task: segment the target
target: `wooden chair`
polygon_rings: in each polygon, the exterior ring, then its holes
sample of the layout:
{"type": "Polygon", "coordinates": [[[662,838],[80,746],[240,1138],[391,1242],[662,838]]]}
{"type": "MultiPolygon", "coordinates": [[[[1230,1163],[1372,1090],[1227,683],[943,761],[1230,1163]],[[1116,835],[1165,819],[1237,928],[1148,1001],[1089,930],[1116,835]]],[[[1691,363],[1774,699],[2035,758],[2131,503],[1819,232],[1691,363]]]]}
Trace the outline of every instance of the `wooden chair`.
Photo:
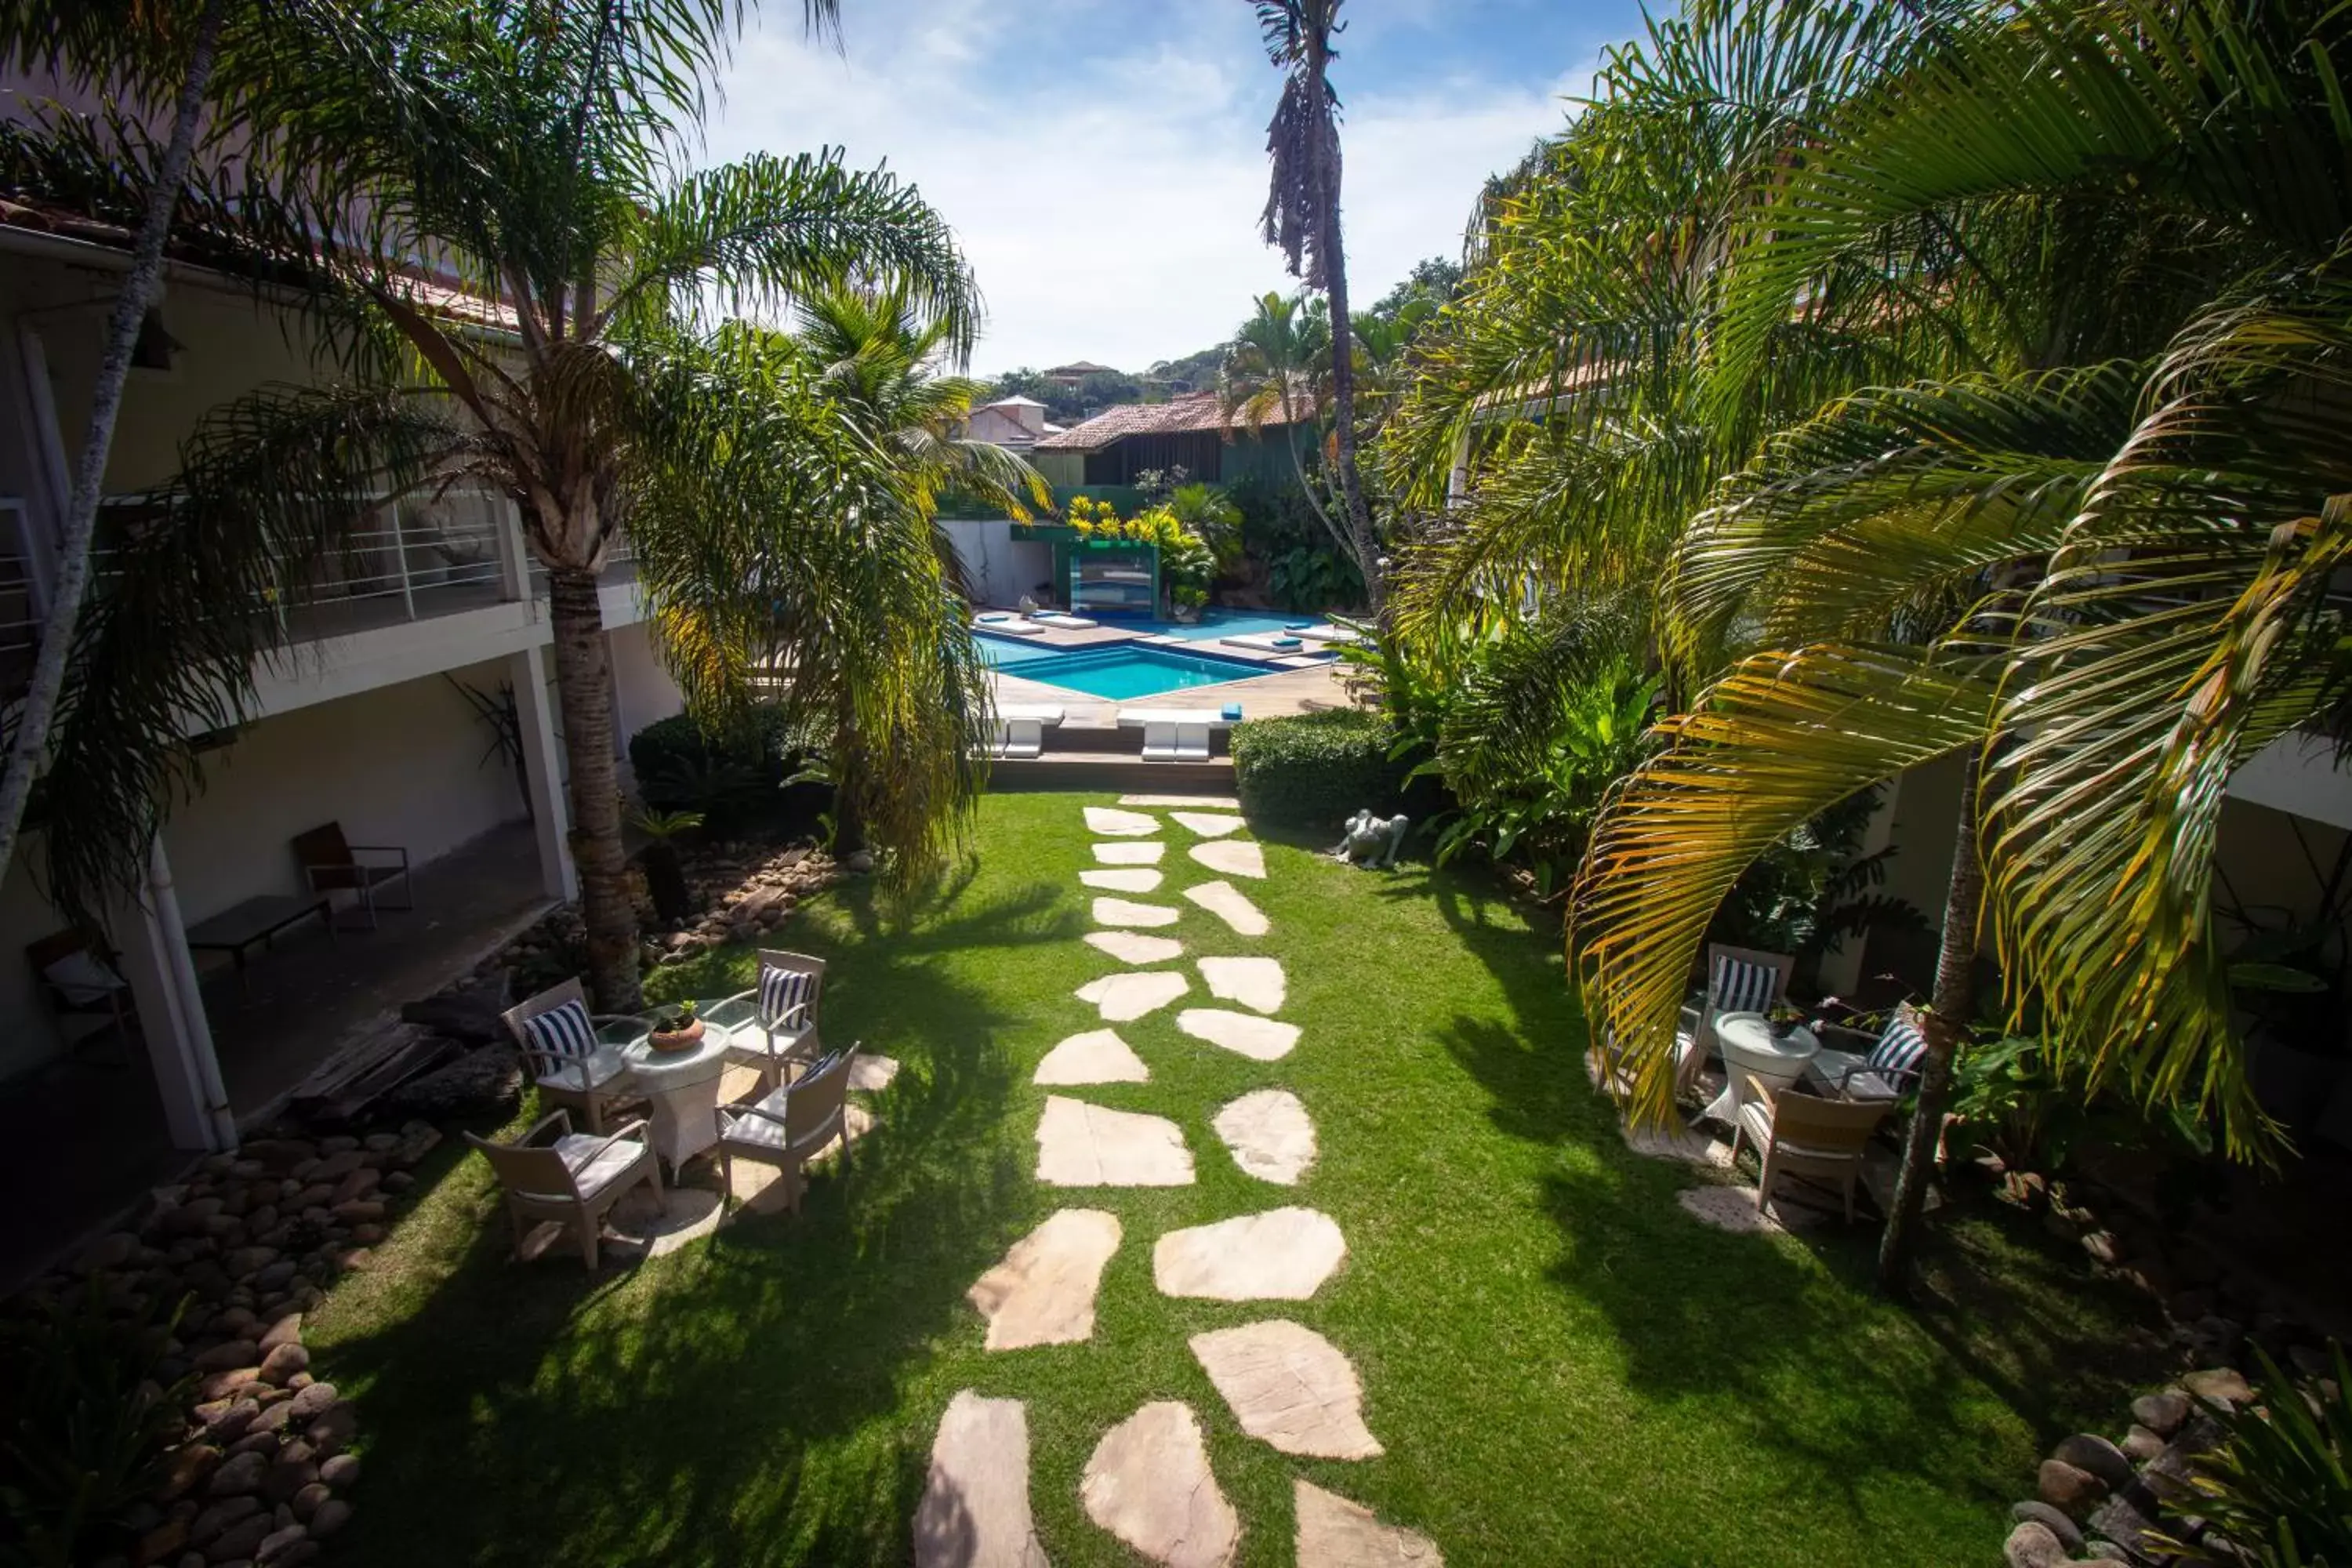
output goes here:
{"type": "Polygon", "coordinates": [[[822,958],[776,950],[763,950],[758,952],[758,982],[753,987],[712,1005],[708,1016],[722,1019],[742,1015],[742,1021],[730,1025],[728,1058],[760,1069],[763,1090],[776,1089],[787,1079],[789,1066],[813,1061],[821,1054],[820,1005],[826,963],[822,958]]]}
{"type": "Polygon", "coordinates": [[[415,909],[408,854],[402,847],[348,844],[339,823],[331,822],[297,836],[291,842],[294,852],[311,892],[352,891],[372,930],[379,925],[377,889],[396,882],[402,884],[404,902],[388,907],[404,910],[415,909]],[[366,863],[359,858],[363,855],[390,855],[397,858],[397,864],[366,863]]]}
{"type": "Polygon", "coordinates": [[[606,1029],[643,1034],[644,1021],[624,1016],[600,1016],[588,1013],[584,988],[575,976],[508,1010],[501,1016],[526,1059],[543,1104],[578,1111],[591,1134],[601,1134],[607,1108],[641,1099],[629,1080],[627,1063],[615,1047],[598,1037],[606,1029]],[[532,1026],[534,1021],[575,1005],[587,1023],[590,1038],[585,1049],[576,1048],[576,1038],[532,1026]]]}
{"type": "Polygon", "coordinates": [[[846,1095],[857,1054],[856,1046],[813,1063],[798,1079],[754,1101],[721,1108],[719,1148],[724,1190],[732,1201],[731,1161],[740,1157],[776,1166],[787,1183],[788,1207],[794,1215],[801,1211],[807,1163],[839,1138],[845,1169],[848,1163],[846,1095]]]}
{"type": "MultiPolygon", "coordinates": [[[[120,973],[115,952],[95,933],[80,929],[66,929],[26,945],[26,954],[50,1010],[63,1019],[101,1018],[110,1021],[125,1052],[129,1048],[133,1015],[129,984],[120,973]]],[[[104,1023],[74,1035],[71,1049],[79,1052],[105,1032],[104,1023]]]]}
{"type": "Polygon", "coordinates": [[[568,1115],[560,1110],[544,1118],[514,1144],[502,1144],[467,1132],[468,1141],[486,1155],[503,1187],[518,1253],[534,1224],[551,1219],[574,1227],[587,1268],[597,1268],[599,1233],[604,1215],[637,1184],[648,1183],[666,1214],[668,1207],[655,1153],[641,1121],[633,1121],[602,1137],[571,1133],[568,1115]]]}
{"type": "Polygon", "coordinates": [[[1707,1059],[1720,1052],[1714,1022],[1721,1013],[1739,1011],[1767,1013],[1785,999],[1794,956],[1712,942],[1706,947],[1706,983],[1690,1041],[1683,1049],[1677,1064],[1677,1090],[1688,1091],[1707,1059]]]}
{"type": "Polygon", "coordinates": [[[1747,1081],[1748,1099],[1737,1113],[1732,1153],[1735,1160],[1743,1142],[1753,1142],[1761,1156],[1762,1167],[1757,1200],[1759,1209],[1768,1202],[1775,1184],[1783,1174],[1806,1177],[1837,1184],[1841,1188],[1848,1224],[1855,1218],[1853,1199],[1866,1148],[1874,1131],[1893,1107],[1893,1100],[1826,1099],[1792,1089],[1771,1092],[1751,1075],[1747,1081]]]}

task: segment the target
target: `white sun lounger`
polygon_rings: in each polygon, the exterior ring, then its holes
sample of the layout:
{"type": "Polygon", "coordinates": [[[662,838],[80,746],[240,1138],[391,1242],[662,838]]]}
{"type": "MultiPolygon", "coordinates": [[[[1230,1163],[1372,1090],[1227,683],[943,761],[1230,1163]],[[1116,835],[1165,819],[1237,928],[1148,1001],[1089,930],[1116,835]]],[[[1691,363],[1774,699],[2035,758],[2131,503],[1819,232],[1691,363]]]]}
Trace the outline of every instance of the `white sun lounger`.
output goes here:
{"type": "Polygon", "coordinates": [[[1048,628],[1024,617],[1008,615],[1000,619],[985,616],[976,617],[973,624],[975,629],[1006,635],[1028,637],[1043,635],[1048,628]]]}
{"type": "Polygon", "coordinates": [[[1345,627],[1328,624],[1298,629],[1294,635],[1306,642],[1315,644],[1354,644],[1362,640],[1361,634],[1345,627]]]}
{"type": "Polygon", "coordinates": [[[1041,756],[1045,730],[1060,726],[1065,717],[1065,710],[1057,705],[1001,705],[997,710],[997,731],[992,752],[994,757],[1024,760],[1041,756]]]}
{"type": "Polygon", "coordinates": [[[1055,628],[1071,630],[1094,629],[1100,624],[1093,619],[1064,612],[1042,611],[1034,614],[1030,618],[1038,624],[1055,628]]]}
{"type": "Polygon", "coordinates": [[[1301,635],[1282,633],[1251,633],[1227,636],[1218,639],[1223,644],[1257,651],[1277,653],[1297,653],[1306,646],[1301,635]]]}
{"type": "Polygon", "coordinates": [[[1143,731],[1142,759],[1149,761],[1205,761],[1210,759],[1213,731],[1229,728],[1237,721],[1214,709],[1136,709],[1119,710],[1117,721],[1121,728],[1140,727],[1143,731]]]}

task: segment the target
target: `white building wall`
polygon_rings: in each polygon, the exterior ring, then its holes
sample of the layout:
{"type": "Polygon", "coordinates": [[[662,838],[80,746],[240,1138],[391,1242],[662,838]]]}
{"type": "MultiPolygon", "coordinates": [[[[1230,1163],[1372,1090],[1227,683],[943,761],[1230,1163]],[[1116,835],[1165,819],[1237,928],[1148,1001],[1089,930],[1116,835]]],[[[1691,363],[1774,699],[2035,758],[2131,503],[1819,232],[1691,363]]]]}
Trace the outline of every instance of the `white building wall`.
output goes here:
{"type": "MultiPolygon", "coordinates": [[[[294,835],[334,820],[351,842],[401,846],[419,867],[491,828],[526,815],[510,761],[486,753],[493,732],[449,682],[436,676],[302,709],[248,726],[228,748],[205,754],[206,788],[175,812],[163,835],[184,918],[191,925],[257,894],[300,891],[302,881],[289,844],[294,835]]],[[[494,695],[505,670],[499,664],[452,670],[451,678],[494,695]]]]}
{"type": "Polygon", "coordinates": [[[940,525],[950,542],[972,596],[976,603],[1009,606],[1016,605],[1025,589],[1019,584],[1011,535],[1012,522],[1003,519],[942,519],[940,525]]]}
{"type": "Polygon", "coordinates": [[[685,696],[660,658],[650,627],[643,621],[607,633],[614,700],[614,731],[625,769],[627,740],[648,725],[685,710],[685,696]]]}

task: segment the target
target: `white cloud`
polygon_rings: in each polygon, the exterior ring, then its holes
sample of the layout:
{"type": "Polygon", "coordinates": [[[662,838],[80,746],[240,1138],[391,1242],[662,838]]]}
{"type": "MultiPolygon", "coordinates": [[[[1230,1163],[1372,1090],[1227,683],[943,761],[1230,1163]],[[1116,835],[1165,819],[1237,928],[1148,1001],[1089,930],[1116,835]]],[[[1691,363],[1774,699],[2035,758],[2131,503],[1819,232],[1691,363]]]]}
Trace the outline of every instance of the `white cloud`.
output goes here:
{"type": "MultiPolygon", "coordinates": [[[[1134,369],[1220,342],[1245,314],[1251,296],[1290,285],[1256,228],[1265,196],[1264,127],[1278,87],[1244,8],[1200,8],[1177,37],[1088,47],[1121,13],[1088,0],[1013,5],[979,0],[873,0],[849,10],[845,53],[811,45],[798,36],[796,5],[744,41],[709,133],[712,157],[841,144],[859,166],[883,162],[915,182],[958,229],[987,300],[990,321],[974,362],[983,372],[1088,358],[1134,369]]],[[[1541,92],[1465,79],[1397,97],[1351,92],[1344,131],[1350,279],[1361,298],[1374,298],[1424,256],[1454,251],[1478,184],[1562,120],[1561,94],[1582,87],[1582,74],[1541,92]]]]}

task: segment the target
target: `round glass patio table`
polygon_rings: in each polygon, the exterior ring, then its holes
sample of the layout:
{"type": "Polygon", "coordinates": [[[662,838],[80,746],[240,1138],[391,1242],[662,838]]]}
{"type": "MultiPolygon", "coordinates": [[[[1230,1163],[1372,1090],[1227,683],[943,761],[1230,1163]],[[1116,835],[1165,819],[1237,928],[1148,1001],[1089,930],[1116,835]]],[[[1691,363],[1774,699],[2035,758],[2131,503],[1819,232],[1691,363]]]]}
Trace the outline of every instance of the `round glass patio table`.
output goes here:
{"type": "Polygon", "coordinates": [[[656,1052],[646,1037],[621,1048],[634,1085],[649,1100],[651,1142],[656,1151],[674,1173],[685,1163],[716,1145],[719,1136],[716,1110],[730,1045],[730,1031],[706,1026],[702,1037],[690,1050],[656,1052]]]}
{"type": "Polygon", "coordinates": [[[1729,1012],[1717,1016],[1714,1028],[1726,1062],[1726,1088],[1702,1114],[1718,1121],[1733,1123],[1746,1098],[1745,1079],[1751,1075],[1769,1091],[1789,1088],[1798,1080],[1819,1048],[1819,1040],[1808,1028],[1798,1025],[1786,1037],[1775,1037],[1765,1015],[1752,1012],[1729,1012]]]}

